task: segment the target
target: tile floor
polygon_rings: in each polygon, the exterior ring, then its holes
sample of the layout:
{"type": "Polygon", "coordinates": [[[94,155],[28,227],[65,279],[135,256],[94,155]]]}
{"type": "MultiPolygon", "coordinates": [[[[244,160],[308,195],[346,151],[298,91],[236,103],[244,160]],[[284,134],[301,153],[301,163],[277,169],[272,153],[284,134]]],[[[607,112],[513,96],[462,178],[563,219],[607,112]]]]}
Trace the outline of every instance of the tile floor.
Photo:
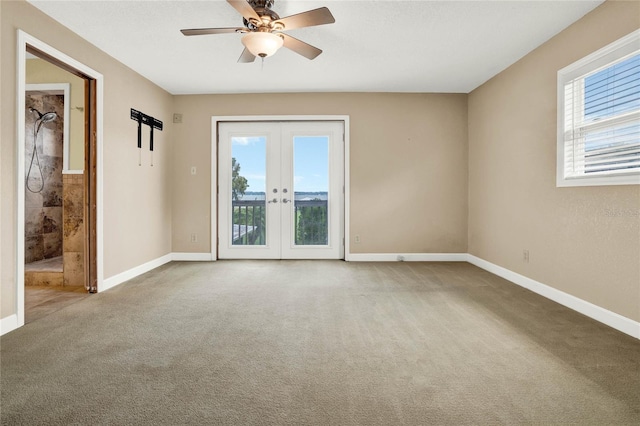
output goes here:
{"type": "Polygon", "coordinates": [[[43,318],[50,314],[79,301],[91,295],[82,287],[67,287],[35,286],[25,286],[25,323],[29,323],[43,318]]]}
{"type": "MultiPolygon", "coordinates": [[[[25,323],[33,322],[89,296],[89,295],[83,286],[64,287],[61,285],[25,285],[25,323]]],[[[30,263],[25,265],[25,271],[26,275],[32,274],[61,273],[63,270],[63,257],[61,256],[30,263]]]]}

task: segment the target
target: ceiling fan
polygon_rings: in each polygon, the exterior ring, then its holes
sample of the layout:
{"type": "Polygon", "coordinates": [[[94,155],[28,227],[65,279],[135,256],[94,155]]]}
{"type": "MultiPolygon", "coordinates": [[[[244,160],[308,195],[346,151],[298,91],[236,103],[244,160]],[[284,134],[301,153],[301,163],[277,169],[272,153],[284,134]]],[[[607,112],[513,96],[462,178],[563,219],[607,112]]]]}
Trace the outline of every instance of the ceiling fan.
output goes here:
{"type": "Polygon", "coordinates": [[[281,18],[271,8],[275,0],[227,0],[227,2],[243,16],[244,27],[184,29],[180,31],[186,36],[232,33],[241,33],[245,34],[241,40],[245,48],[237,62],[244,63],[249,63],[254,61],[257,56],[264,58],[272,55],[281,47],[285,47],[311,60],[321,54],[322,50],[282,32],[284,31],[312,26],[334,23],[335,19],[328,8],[324,7],[281,18]]]}

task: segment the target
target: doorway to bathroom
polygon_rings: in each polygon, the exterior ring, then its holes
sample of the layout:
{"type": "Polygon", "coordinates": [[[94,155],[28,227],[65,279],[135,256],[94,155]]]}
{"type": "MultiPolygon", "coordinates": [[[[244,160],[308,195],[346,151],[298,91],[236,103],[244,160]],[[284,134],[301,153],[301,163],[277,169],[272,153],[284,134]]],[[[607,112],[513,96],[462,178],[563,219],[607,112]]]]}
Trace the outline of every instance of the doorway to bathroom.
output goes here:
{"type": "Polygon", "coordinates": [[[24,158],[22,178],[23,208],[23,258],[22,285],[18,285],[19,306],[23,304],[21,325],[44,316],[97,291],[97,153],[96,80],[64,61],[26,42],[24,65],[24,105],[23,150],[18,157],[24,158]]]}

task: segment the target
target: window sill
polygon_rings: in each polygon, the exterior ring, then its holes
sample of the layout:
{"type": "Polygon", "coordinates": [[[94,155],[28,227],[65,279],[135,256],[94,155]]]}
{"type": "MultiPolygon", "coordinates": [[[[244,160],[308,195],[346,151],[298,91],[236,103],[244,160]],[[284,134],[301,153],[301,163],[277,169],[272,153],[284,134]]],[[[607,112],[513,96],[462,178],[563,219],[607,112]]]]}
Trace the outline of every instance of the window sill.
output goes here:
{"type": "Polygon", "coordinates": [[[603,186],[626,185],[640,185],[640,174],[630,174],[626,175],[598,176],[577,177],[571,178],[565,178],[559,175],[556,182],[556,187],[569,187],[592,186],[603,186]]]}

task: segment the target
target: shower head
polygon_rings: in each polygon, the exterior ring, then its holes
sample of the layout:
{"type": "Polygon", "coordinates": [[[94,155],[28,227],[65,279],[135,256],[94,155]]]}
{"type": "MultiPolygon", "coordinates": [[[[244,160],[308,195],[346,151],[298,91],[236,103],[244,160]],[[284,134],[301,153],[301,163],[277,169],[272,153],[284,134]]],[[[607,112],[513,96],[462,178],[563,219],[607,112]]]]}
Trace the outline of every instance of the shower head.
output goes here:
{"type": "Polygon", "coordinates": [[[47,112],[49,113],[45,113],[41,118],[42,122],[45,123],[53,121],[57,118],[57,114],[54,112],[47,112]]]}
{"type": "Polygon", "coordinates": [[[37,109],[31,107],[29,111],[37,113],[39,117],[37,120],[41,120],[42,123],[47,123],[53,121],[57,118],[57,114],[54,112],[48,112],[44,114],[40,113],[37,109]]]}

